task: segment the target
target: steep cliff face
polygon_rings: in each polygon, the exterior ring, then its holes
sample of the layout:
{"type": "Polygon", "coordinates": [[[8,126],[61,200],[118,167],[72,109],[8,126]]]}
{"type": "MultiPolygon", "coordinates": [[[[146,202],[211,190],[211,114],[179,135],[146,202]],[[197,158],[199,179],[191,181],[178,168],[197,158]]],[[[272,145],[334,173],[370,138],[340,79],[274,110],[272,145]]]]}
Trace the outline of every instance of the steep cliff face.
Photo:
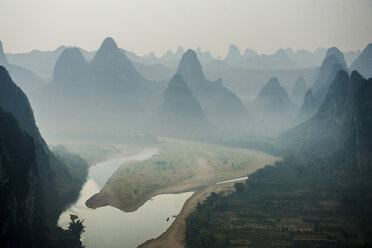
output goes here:
{"type": "Polygon", "coordinates": [[[35,147],[31,137],[21,130],[14,116],[5,112],[0,107],[0,197],[1,201],[0,216],[0,247],[26,247],[31,238],[31,229],[34,223],[37,202],[38,188],[38,183],[37,169],[35,157],[35,147]]]}
{"type": "Polygon", "coordinates": [[[309,116],[317,106],[316,100],[311,89],[308,89],[305,95],[303,104],[301,108],[300,107],[299,115],[301,119],[309,116]]]}
{"type": "Polygon", "coordinates": [[[279,137],[279,141],[282,146],[293,152],[297,152],[311,154],[327,154],[333,151],[340,150],[345,150],[349,157],[357,161],[359,169],[370,167],[372,150],[372,133],[370,129],[372,122],[371,114],[372,112],[372,79],[368,80],[364,79],[358,72],[354,71],[350,76],[344,71],[339,71],[331,84],[326,98],[315,115],[307,121],[294,128],[282,133],[279,137]]]}
{"type": "Polygon", "coordinates": [[[32,137],[35,147],[35,158],[37,166],[37,171],[39,179],[38,183],[41,206],[44,211],[44,215],[54,220],[58,218],[59,213],[67,202],[75,188],[71,174],[65,164],[57,159],[50,151],[45,141],[42,137],[36,125],[34,115],[27,97],[19,87],[13,82],[5,68],[0,65],[0,107],[14,116],[19,125],[20,129],[32,137]]]}
{"type": "Polygon", "coordinates": [[[356,164],[359,170],[363,171],[372,169],[372,100],[372,80],[371,78],[368,80],[363,80],[361,84],[358,88],[355,94],[355,100],[353,106],[353,112],[351,116],[351,122],[350,127],[345,145],[345,149],[346,153],[356,164]]]}
{"type": "MultiPolygon", "coordinates": [[[[87,165],[80,163],[71,165],[69,161],[58,158],[51,152],[36,126],[33,112],[26,96],[20,88],[14,84],[5,68],[0,65],[0,197],[1,201],[0,216],[0,247],[38,247],[42,246],[50,247],[50,241],[45,232],[54,232],[56,223],[61,212],[69,202],[75,199],[85,179],[87,172],[87,165]],[[34,210],[37,205],[37,211],[34,210]]],[[[61,239],[65,238],[63,232],[54,233],[61,239]]]]}
{"type": "Polygon", "coordinates": [[[327,53],[322,63],[318,73],[316,76],[316,80],[311,88],[313,95],[313,100],[310,105],[305,101],[302,105],[299,114],[303,119],[307,119],[313,116],[317,112],[320,105],[322,104],[326,97],[330,86],[338,71],[343,70],[347,72],[348,71],[344,57],[343,53],[335,47],[331,47],[333,48],[328,49],[327,53]],[[306,112],[301,111],[306,109],[306,112]]]}

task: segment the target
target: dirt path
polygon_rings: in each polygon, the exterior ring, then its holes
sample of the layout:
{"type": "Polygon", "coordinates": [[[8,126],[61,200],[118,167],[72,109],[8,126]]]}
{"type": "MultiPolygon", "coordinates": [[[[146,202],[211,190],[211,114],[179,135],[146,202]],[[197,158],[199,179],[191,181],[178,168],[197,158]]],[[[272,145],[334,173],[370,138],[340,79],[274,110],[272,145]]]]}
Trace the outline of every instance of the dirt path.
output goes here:
{"type": "Polygon", "coordinates": [[[185,220],[188,215],[194,210],[198,203],[204,200],[209,196],[211,192],[232,191],[234,186],[234,182],[208,186],[194,193],[186,202],[180,213],[172,224],[167,230],[167,231],[157,238],[155,239],[149,240],[137,247],[140,248],[181,248],[185,247],[185,237],[186,225],[185,220]]]}

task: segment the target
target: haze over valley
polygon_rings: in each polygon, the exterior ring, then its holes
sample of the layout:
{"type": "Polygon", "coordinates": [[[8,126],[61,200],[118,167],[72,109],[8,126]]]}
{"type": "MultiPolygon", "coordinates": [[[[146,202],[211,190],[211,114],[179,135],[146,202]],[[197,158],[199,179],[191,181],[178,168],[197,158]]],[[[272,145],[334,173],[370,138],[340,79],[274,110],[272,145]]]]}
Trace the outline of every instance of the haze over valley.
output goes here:
{"type": "Polygon", "coordinates": [[[371,3],[367,1],[339,1],[329,0],[316,3],[307,0],[259,1],[181,1],[176,5],[171,0],[151,1],[90,1],[43,2],[38,0],[18,4],[5,0],[0,6],[0,247],[129,247],[187,247],[372,247],[372,35],[371,3]]]}

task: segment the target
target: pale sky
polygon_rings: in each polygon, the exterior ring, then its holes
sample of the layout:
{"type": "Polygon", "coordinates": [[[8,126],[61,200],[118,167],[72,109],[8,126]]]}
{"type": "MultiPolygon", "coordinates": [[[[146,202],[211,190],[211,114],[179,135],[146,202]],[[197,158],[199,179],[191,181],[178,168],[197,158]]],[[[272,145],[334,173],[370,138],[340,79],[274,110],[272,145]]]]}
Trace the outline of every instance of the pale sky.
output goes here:
{"type": "Polygon", "coordinates": [[[169,49],[175,51],[178,45],[195,49],[199,46],[204,50],[208,50],[217,56],[225,56],[230,43],[236,44],[243,52],[247,47],[262,53],[274,53],[277,49],[290,47],[296,50],[302,48],[313,51],[318,47],[336,46],[344,51],[362,49],[372,41],[372,0],[367,0],[0,0],[0,36],[6,52],[26,52],[34,49],[45,50],[53,50],[61,45],[78,46],[88,50],[96,50],[105,37],[112,36],[120,47],[135,52],[140,55],[153,51],[159,56],[169,49]]]}

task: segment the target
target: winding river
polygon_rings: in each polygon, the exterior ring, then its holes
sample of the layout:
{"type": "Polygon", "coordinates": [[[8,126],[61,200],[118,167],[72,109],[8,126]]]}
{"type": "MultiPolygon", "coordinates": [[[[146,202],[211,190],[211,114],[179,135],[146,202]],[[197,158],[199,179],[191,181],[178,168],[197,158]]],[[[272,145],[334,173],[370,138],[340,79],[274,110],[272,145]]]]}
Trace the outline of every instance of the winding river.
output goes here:
{"type": "Polygon", "coordinates": [[[142,206],[134,212],[124,212],[116,208],[109,206],[93,209],[86,207],[85,202],[93,195],[101,190],[107,181],[122,163],[130,161],[138,161],[147,159],[158,153],[157,148],[145,148],[142,152],[130,157],[110,160],[100,163],[89,169],[88,179],[81,190],[79,198],[74,204],[60,215],[58,223],[59,226],[66,229],[70,220],[70,214],[74,214],[79,216],[79,218],[84,219],[85,231],[82,235],[83,243],[87,248],[116,247],[133,248],[150,239],[157,237],[167,230],[174,220],[174,216],[179,214],[185,202],[194,193],[192,192],[177,194],[164,194],[156,196],[149,200],[142,206]]]}

